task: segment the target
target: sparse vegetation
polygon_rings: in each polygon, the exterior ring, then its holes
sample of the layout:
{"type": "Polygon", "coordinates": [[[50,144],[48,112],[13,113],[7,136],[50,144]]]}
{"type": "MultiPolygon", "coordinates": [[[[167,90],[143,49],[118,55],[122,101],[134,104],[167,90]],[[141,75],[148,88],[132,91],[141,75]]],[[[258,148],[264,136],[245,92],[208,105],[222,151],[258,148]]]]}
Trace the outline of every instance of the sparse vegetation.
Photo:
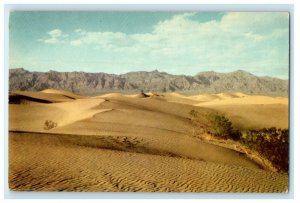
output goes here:
{"type": "Polygon", "coordinates": [[[289,168],[289,140],[288,129],[277,129],[274,127],[270,128],[265,128],[258,130],[249,130],[244,133],[240,140],[243,144],[254,150],[255,150],[272,162],[273,164],[278,170],[287,172],[289,168]]]}
{"type": "Polygon", "coordinates": [[[196,137],[200,134],[205,133],[207,130],[208,126],[207,126],[205,121],[204,116],[200,115],[197,111],[193,110],[192,110],[189,112],[190,118],[194,127],[193,132],[193,136],[196,137]]]}
{"type": "Polygon", "coordinates": [[[202,133],[206,133],[211,134],[217,137],[219,137],[225,139],[229,139],[238,140],[241,135],[241,133],[237,130],[236,130],[232,127],[232,123],[224,114],[216,113],[208,113],[204,115],[200,115],[197,111],[193,110],[192,109],[189,113],[191,118],[191,120],[194,125],[196,129],[197,133],[201,134],[202,133]]]}
{"type": "Polygon", "coordinates": [[[288,129],[278,129],[274,127],[270,128],[265,128],[258,130],[254,130],[250,129],[242,133],[242,132],[232,127],[232,122],[224,114],[216,113],[211,113],[204,115],[200,115],[196,110],[191,110],[189,113],[191,120],[195,127],[194,131],[193,133],[195,137],[199,137],[200,134],[207,133],[217,138],[226,139],[224,140],[231,139],[237,141],[248,148],[257,152],[262,156],[269,160],[273,165],[275,167],[280,171],[288,172],[289,146],[289,140],[288,129]]]}
{"type": "Polygon", "coordinates": [[[206,115],[206,119],[207,119],[209,127],[208,131],[209,133],[214,135],[225,139],[229,139],[238,140],[241,134],[238,130],[233,129],[232,124],[232,123],[224,114],[214,113],[210,113],[206,115]]]}
{"type": "Polygon", "coordinates": [[[53,128],[57,127],[57,123],[52,121],[53,120],[46,120],[44,124],[44,128],[45,130],[49,130],[53,128]]]}

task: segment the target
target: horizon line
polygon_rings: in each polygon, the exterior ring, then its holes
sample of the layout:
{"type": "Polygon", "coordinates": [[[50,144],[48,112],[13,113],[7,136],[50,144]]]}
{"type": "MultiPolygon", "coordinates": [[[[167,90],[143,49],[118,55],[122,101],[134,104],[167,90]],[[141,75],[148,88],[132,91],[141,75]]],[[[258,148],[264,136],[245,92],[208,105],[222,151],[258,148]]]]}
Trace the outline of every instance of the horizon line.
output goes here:
{"type": "Polygon", "coordinates": [[[18,67],[20,68],[9,68],[9,72],[11,70],[22,69],[29,72],[44,73],[50,72],[65,73],[90,73],[94,74],[101,73],[120,76],[121,75],[125,75],[129,73],[145,72],[148,73],[156,72],[161,73],[165,73],[169,75],[179,76],[181,75],[185,76],[189,76],[193,77],[198,75],[202,73],[206,73],[211,72],[221,74],[228,74],[238,72],[244,72],[252,75],[258,77],[268,77],[283,80],[289,80],[289,76],[288,78],[282,78],[274,76],[266,75],[261,75],[261,76],[245,70],[241,69],[236,69],[235,71],[225,72],[218,72],[213,70],[207,71],[201,71],[195,74],[196,75],[183,74],[185,73],[177,74],[172,74],[165,71],[159,71],[158,69],[154,69],[150,71],[143,70],[135,71],[131,71],[123,73],[115,73],[99,72],[95,72],[77,71],[59,71],[53,70],[39,71],[35,71],[29,70],[23,67],[18,67]]]}

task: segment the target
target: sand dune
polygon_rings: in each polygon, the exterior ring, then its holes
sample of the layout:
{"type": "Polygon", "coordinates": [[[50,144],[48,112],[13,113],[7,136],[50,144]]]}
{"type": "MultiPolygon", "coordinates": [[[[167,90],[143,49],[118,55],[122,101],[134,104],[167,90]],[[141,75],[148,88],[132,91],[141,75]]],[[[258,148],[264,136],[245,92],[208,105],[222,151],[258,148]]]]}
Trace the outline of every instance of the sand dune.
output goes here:
{"type": "Polygon", "coordinates": [[[186,97],[188,96],[181,95],[177,93],[167,93],[169,94],[164,94],[162,98],[164,100],[170,102],[172,102],[184,104],[193,105],[199,103],[199,101],[198,100],[191,97],[186,97]]]}
{"type": "Polygon", "coordinates": [[[230,118],[233,123],[235,127],[242,129],[258,129],[266,127],[288,128],[288,98],[280,97],[254,96],[241,95],[243,96],[235,95],[234,97],[230,97],[222,95],[222,98],[221,96],[217,99],[196,104],[196,106],[199,106],[219,111],[224,113],[230,118]]]}
{"type": "Polygon", "coordinates": [[[218,111],[225,112],[232,120],[235,125],[242,128],[265,126],[273,124],[284,126],[287,121],[287,105],[284,98],[275,98],[276,102],[271,103],[273,98],[259,96],[259,99],[239,93],[211,95],[188,97],[177,94],[146,94],[150,96],[139,95],[122,95],[118,93],[107,94],[94,97],[80,97],[64,91],[48,90],[39,93],[19,92],[15,94],[59,103],[43,103],[39,102],[14,104],[9,104],[9,185],[12,190],[71,191],[153,191],[242,192],[285,192],[288,187],[288,174],[275,173],[261,169],[257,164],[240,153],[224,147],[203,142],[193,137],[194,128],[190,120],[189,111],[196,110],[201,114],[218,111]],[[44,130],[44,123],[47,119],[57,123],[56,127],[49,130],[44,130]],[[246,98],[261,102],[266,102],[266,104],[257,104],[252,101],[241,104],[246,98]],[[271,116],[277,115],[279,118],[267,119],[271,116]],[[230,106],[230,100],[235,100],[230,106]],[[281,99],[282,103],[276,103],[281,99]]]}
{"type": "Polygon", "coordinates": [[[206,109],[215,110],[219,112],[225,113],[232,121],[234,126],[241,129],[256,129],[272,127],[284,128],[288,128],[288,98],[282,97],[256,96],[258,95],[252,96],[241,93],[219,93],[221,94],[204,95],[200,95],[187,97],[177,94],[172,94],[169,96],[164,97],[164,100],[170,102],[174,102],[193,105],[198,107],[202,107],[206,109]]]}
{"type": "Polygon", "coordinates": [[[81,95],[75,94],[72,92],[60,90],[51,89],[47,89],[40,92],[44,93],[48,93],[53,94],[63,95],[73,99],[77,99],[86,98],[86,97],[81,95]]]}
{"type": "Polygon", "coordinates": [[[68,142],[67,138],[44,136],[33,134],[26,135],[14,133],[10,133],[10,141],[9,155],[16,158],[10,160],[9,170],[10,188],[14,190],[57,191],[110,191],[171,192],[287,192],[287,175],[269,172],[263,170],[253,169],[245,167],[200,161],[183,158],[158,155],[137,153],[104,149],[95,147],[78,145],[68,142]],[[18,154],[27,154],[25,157],[18,154]]]}
{"type": "Polygon", "coordinates": [[[113,97],[122,97],[123,95],[119,93],[106,93],[108,94],[104,94],[97,96],[92,97],[94,98],[98,98],[113,97]]]}
{"type": "Polygon", "coordinates": [[[288,128],[289,123],[288,122],[289,111],[288,110],[288,106],[283,104],[267,104],[265,105],[263,104],[239,105],[218,105],[214,106],[212,105],[207,107],[217,111],[225,113],[227,116],[233,123],[234,127],[241,129],[257,129],[274,127],[281,128],[288,128]]]}
{"type": "Polygon", "coordinates": [[[246,94],[239,92],[225,92],[227,93],[222,93],[216,94],[221,97],[225,97],[226,99],[226,97],[231,98],[238,98],[248,96],[246,94]]]}
{"type": "Polygon", "coordinates": [[[198,101],[198,103],[201,102],[210,102],[216,100],[220,100],[223,98],[219,96],[221,95],[213,94],[206,94],[202,95],[191,96],[188,98],[198,101]]]}
{"type": "Polygon", "coordinates": [[[147,98],[151,96],[152,96],[154,95],[149,95],[146,93],[141,93],[139,94],[129,95],[125,95],[125,96],[133,98],[147,98]]]}
{"type": "Polygon", "coordinates": [[[12,96],[21,96],[25,99],[37,99],[41,101],[44,101],[48,103],[55,102],[62,102],[71,101],[75,99],[69,97],[62,94],[52,93],[37,92],[21,91],[16,91],[11,93],[12,96]]]}
{"type": "Polygon", "coordinates": [[[265,104],[263,105],[270,104],[279,104],[288,105],[288,99],[283,97],[278,97],[258,96],[251,96],[233,97],[226,95],[227,96],[221,95],[223,96],[219,96],[218,99],[216,99],[209,101],[199,103],[197,106],[201,106],[222,105],[234,105],[239,104],[237,105],[246,104],[265,104]]]}
{"type": "Polygon", "coordinates": [[[66,102],[59,103],[43,104],[38,103],[30,105],[12,104],[9,105],[9,110],[10,114],[9,119],[9,130],[22,131],[45,132],[44,124],[46,120],[50,120],[57,123],[58,127],[59,127],[73,123],[77,121],[89,118],[96,114],[96,113],[106,111],[106,109],[97,109],[96,107],[105,100],[99,99],[78,99],[78,100],[66,102]]]}
{"type": "Polygon", "coordinates": [[[189,96],[185,96],[178,93],[168,93],[166,94],[162,94],[164,99],[165,100],[169,102],[174,102],[186,104],[199,106],[203,103],[207,103],[206,102],[209,104],[213,102],[224,101],[224,100],[230,103],[231,99],[236,98],[241,98],[249,96],[242,93],[229,93],[209,94],[199,95],[189,96]]]}

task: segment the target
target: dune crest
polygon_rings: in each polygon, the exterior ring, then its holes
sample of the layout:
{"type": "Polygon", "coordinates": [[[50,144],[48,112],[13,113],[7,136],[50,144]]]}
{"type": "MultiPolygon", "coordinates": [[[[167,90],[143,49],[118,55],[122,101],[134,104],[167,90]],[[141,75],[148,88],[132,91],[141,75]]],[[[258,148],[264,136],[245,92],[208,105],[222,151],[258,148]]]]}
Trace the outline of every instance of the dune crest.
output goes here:
{"type": "Polygon", "coordinates": [[[16,92],[11,92],[9,96],[9,100],[22,100],[34,101],[47,103],[64,102],[71,101],[75,99],[62,94],[52,93],[37,92],[21,91],[14,91],[16,92]]]}
{"type": "Polygon", "coordinates": [[[46,89],[39,92],[46,93],[55,94],[62,95],[75,99],[85,98],[87,97],[76,94],[72,92],[62,90],[50,89],[46,89]]]}
{"type": "Polygon", "coordinates": [[[100,103],[104,101],[103,99],[78,99],[78,100],[67,102],[47,104],[22,105],[15,105],[11,104],[9,111],[16,113],[11,113],[9,130],[19,131],[42,132],[48,132],[44,128],[44,123],[46,120],[50,120],[56,123],[58,128],[75,122],[81,120],[89,118],[98,113],[107,111],[110,109],[98,109],[96,108],[100,103]]]}
{"type": "Polygon", "coordinates": [[[288,175],[264,170],[255,162],[237,151],[196,138],[197,129],[191,121],[190,112],[194,110],[203,115],[208,113],[225,112],[235,125],[241,128],[266,126],[276,124],[277,126],[284,125],[287,120],[287,105],[283,104],[271,103],[272,99],[277,101],[283,98],[272,98],[259,96],[259,102],[268,101],[259,107],[252,101],[245,104],[240,103],[248,98],[254,100],[258,97],[236,93],[188,97],[175,93],[150,93],[131,95],[124,95],[117,93],[112,93],[91,97],[83,97],[69,92],[54,90],[47,90],[40,92],[15,92],[10,95],[34,102],[29,103],[9,103],[9,153],[10,159],[9,182],[11,190],[66,191],[166,191],[188,192],[285,192],[288,187],[288,175]],[[45,121],[50,121],[57,124],[53,128],[45,129],[45,121]],[[236,101],[231,106],[229,101],[236,101]],[[47,170],[47,176],[44,175],[47,170]]]}
{"type": "Polygon", "coordinates": [[[200,106],[219,105],[235,105],[235,104],[239,105],[260,104],[266,105],[269,104],[279,104],[288,105],[288,98],[280,97],[257,96],[255,96],[245,95],[240,97],[238,96],[230,96],[222,94],[223,95],[219,95],[219,97],[217,99],[207,100],[204,102],[203,102],[196,104],[196,106],[200,106]]]}

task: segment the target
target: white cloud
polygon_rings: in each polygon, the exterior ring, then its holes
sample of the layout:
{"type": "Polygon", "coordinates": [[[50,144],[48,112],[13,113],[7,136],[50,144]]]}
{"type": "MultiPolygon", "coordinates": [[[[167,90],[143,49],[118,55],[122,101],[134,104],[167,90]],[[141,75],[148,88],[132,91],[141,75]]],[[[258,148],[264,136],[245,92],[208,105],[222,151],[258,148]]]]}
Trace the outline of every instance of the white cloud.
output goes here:
{"type": "Polygon", "coordinates": [[[256,42],[257,42],[261,41],[265,39],[265,37],[261,35],[252,33],[253,32],[248,32],[244,34],[245,37],[256,42]]]}
{"type": "Polygon", "coordinates": [[[42,39],[44,43],[55,44],[65,41],[79,49],[82,46],[90,46],[95,48],[101,52],[105,52],[110,58],[119,58],[123,57],[129,60],[134,60],[139,58],[139,65],[159,67],[173,67],[174,73],[185,67],[191,67],[194,73],[201,71],[199,67],[219,71],[223,71],[223,69],[236,69],[247,67],[253,70],[262,71],[258,69],[274,67],[274,71],[281,71],[282,67],[288,68],[288,36],[289,32],[288,23],[288,12],[277,13],[259,12],[255,13],[239,12],[225,14],[220,21],[213,20],[205,22],[194,21],[196,13],[187,13],[175,15],[170,19],[158,22],[150,33],[140,33],[130,34],[119,32],[92,32],[80,29],[77,29],[68,36],[58,29],[47,32],[47,37],[42,39]]]}
{"type": "Polygon", "coordinates": [[[70,44],[74,46],[78,46],[82,44],[82,41],[80,40],[74,40],[70,41],[70,44]]]}
{"type": "Polygon", "coordinates": [[[130,42],[130,36],[120,32],[90,32],[84,31],[80,29],[75,31],[76,33],[80,33],[80,36],[70,41],[70,44],[75,46],[87,44],[85,45],[96,45],[104,48],[108,48],[128,46],[131,45],[130,42]]]}
{"type": "Polygon", "coordinates": [[[79,28],[79,29],[74,30],[74,32],[79,33],[83,31],[83,30],[79,28]]]}
{"type": "Polygon", "coordinates": [[[61,36],[62,35],[62,31],[59,29],[56,29],[49,31],[48,34],[49,35],[54,38],[57,38],[61,36]]]}
{"type": "Polygon", "coordinates": [[[65,34],[59,29],[55,29],[53,30],[52,30],[48,32],[47,31],[47,35],[40,39],[37,40],[41,42],[42,42],[46,44],[51,44],[64,43],[66,38],[70,35],[66,34],[65,34]]]}
{"type": "Polygon", "coordinates": [[[45,39],[43,42],[47,44],[55,44],[59,42],[60,41],[56,38],[47,38],[49,39],[45,39]]]}
{"type": "Polygon", "coordinates": [[[73,31],[75,32],[75,33],[79,35],[85,35],[86,33],[87,32],[81,29],[77,29],[73,31]]]}
{"type": "Polygon", "coordinates": [[[288,12],[275,12],[277,13],[271,12],[230,12],[225,15],[222,19],[220,23],[221,27],[226,30],[233,30],[241,32],[252,32],[265,33],[270,31],[276,28],[286,28],[288,21],[289,16],[288,12]]]}

